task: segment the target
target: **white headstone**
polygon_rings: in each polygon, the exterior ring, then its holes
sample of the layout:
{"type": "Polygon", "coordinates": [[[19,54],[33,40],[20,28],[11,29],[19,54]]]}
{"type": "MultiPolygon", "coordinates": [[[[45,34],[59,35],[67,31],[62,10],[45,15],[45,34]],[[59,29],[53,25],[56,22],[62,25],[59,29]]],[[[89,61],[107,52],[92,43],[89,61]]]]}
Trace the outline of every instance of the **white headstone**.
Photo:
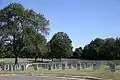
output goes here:
{"type": "Polygon", "coordinates": [[[111,72],[115,72],[116,71],[115,68],[115,64],[110,63],[109,67],[110,65],[110,70],[111,72]]]}
{"type": "Polygon", "coordinates": [[[62,70],[65,70],[66,68],[66,62],[63,62],[62,65],[62,70]]]}
{"type": "Polygon", "coordinates": [[[69,69],[72,69],[72,64],[68,64],[69,69]]]}
{"type": "Polygon", "coordinates": [[[34,65],[34,70],[38,70],[38,65],[36,65],[38,64],[34,65]]]}
{"type": "Polygon", "coordinates": [[[51,70],[52,68],[51,64],[48,64],[48,70],[51,70]]]}

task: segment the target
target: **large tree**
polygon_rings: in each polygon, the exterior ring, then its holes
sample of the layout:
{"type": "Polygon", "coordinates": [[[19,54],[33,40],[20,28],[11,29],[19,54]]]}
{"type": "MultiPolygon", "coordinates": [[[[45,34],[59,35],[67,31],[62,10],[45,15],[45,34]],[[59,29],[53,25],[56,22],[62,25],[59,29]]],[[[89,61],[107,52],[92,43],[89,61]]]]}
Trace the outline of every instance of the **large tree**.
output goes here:
{"type": "Polygon", "coordinates": [[[62,32],[57,32],[59,33],[55,33],[50,41],[51,51],[52,57],[55,58],[61,58],[59,59],[64,58],[69,58],[72,54],[72,42],[68,35],[66,33],[62,32]]]}
{"type": "Polygon", "coordinates": [[[18,3],[12,3],[2,9],[0,11],[0,32],[1,30],[0,34],[3,35],[3,34],[6,35],[11,35],[13,36],[13,40],[12,38],[11,41],[13,48],[10,50],[12,50],[15,57],[15,63],[16,65],[18,61],[17,59],[21,51],[24,46],[25,42],[24,43],[25,39],[27,39],[26,35],[28,36],[26,32],[26,31],[29,27],[32,31],[41,33],[48,33],[49,27],[48,29],[49,22],[44,16],[44,15],[37,13],[33,10],[27,10],[29,9],[25,10],[23,6],[24,5],[22,5],[18,3]]]}

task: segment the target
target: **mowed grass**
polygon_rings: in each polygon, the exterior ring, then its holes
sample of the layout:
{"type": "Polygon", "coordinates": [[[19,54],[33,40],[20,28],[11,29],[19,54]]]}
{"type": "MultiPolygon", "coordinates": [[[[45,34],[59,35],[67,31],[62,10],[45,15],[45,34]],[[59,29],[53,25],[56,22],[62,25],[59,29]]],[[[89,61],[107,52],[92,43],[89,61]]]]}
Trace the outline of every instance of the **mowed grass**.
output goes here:
{"type": "MultiPolygon", "coordinates": [[[[0,58],[0,62],[9,63],[14,63],[15,62],[15,58],[0,58]]],[[[18,62],[23,62],[28,60],[25,58],[18,58],[18,62]]]]}
{"type": "Polygon", "coordinates": [[[6,62],[4,63],[14,62],[14,58],[0,58],[0,62],[6,62]]]}
{"type": "Polygon", "coordinates": [[[21,74],[30,76],[33,75],[39,75],[43,74],[43,75],[58,76],[64,75],[68,75],[72,76],[70,75],[75,76],[90,76],[94,77],[103,78],[105,80],[120,80],[120,70],[118,70],[115,72],[110,72],[110,71],[105,69],[103,65],[101,69],[96,71],[91,68],[78,70],[74,68],[75,69],[68,69],[64,70],[60,69],[54,69],[50,70],[39,68],[39,70],[35,70],[31,68],[26,69],[28,70],[23,71],[19,70],[15,71],[0,71],[0,74],[20,74],[23,75],[21,74]]]}
{"type": "MultiPolygon", "coordinates": [[[[15,62],[15,58],[0,58],[0,64],[1,62],[8,63],[14,63],[15,62]]],[[[25,58],[18,58],[18,63],[23,62],[34,62],[36,60],[33,58],[27,58],[29,59],[25,58]]],[[[38,57],[37,61],[41,61],[43,59],[39,59],[38,57]]],[[[43,60],[46,61],[46,59],[43,60]]]]}
{"type": "MultiPolygon", "coordinates": [[[[39,70],[35,70],[31,67],[30,66],[27,70],[23,71],[19,70],[15,71],[0,71],[0,73],[1,75],[6,74],[21,74],[22,76],[22,74],[25,75],[31,76],[32,75],[42,75],[40,74],[54,76],[66,75],[70,75],[71,77],[71,75],[76,76],[90,76],[94,77],[103,78],[105,80],[120,80],[120,66],[119,64],[116,68],[116,72],[111,72],[109,71],[109,67],[105,65],[103,65],[100,70],[95,70],[97,71],[93,70],[92,66],[91,68],[78,70],[76,68],[63,70],[61,68],[59,69],[54,69],[50,70],[39,68],[39,70]]],[[[14,59],[12,58],[8,58],[6,59],[0,59],[0,62],[8,62],[6,63],[10,62],[14,62],[14,59]]],[[[23,62],[28,59],[23,59],[19,58],[19,62],[23,62]]]]}

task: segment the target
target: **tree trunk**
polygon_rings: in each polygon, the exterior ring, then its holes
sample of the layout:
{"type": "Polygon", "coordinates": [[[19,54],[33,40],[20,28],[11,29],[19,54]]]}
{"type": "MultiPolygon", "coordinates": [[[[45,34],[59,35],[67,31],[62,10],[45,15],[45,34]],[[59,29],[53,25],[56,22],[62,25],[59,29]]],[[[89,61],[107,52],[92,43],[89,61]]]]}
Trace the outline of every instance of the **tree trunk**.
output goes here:
{"type": "Polygon", "coordinates": [[[43,56],[42,58],[42,63],[43,61],[43,56]]]}
{"type": "Polygon", "coordinates": [[[62,61],[62,57],[60,57],[60,63],[62,61]]]}
{"type": "Polygon", "coordinates": [[[60,57],[60,63],[62,61],[60,57]]]}
{"type": "Polygon", "coordinates": [[[35,62],[37,62],[37,57],[35,57],[35,62]]]}
{"type": "Polygon", "coordinates": [[[13,52],[15,56],[15,64],[19,63],[18,62],[18,56],[16,52],[17,52],[16,49],[16,44],[15,37],[15,33],[13,36],[14,40],[13,38],[13,52]]]}
{"type": "Polygon", "coordinates": [[[15,59],[15,64],[18,64],[18,56],[16,54],[15,59]]]}
{"type": "Polygon", "coordinates": [[[53,63],[53,59],[52,57],[52,61],[53,63]]]}

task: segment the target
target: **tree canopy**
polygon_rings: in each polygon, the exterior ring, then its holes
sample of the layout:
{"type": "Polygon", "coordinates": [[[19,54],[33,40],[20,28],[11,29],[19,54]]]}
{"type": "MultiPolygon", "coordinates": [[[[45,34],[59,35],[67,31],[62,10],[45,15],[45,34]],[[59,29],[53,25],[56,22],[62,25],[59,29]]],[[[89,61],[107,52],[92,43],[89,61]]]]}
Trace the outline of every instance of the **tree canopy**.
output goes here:
{"type": "Polygon", "coordinates": [[[57,32],[59,33],[54,34],[51,40],[50,39],[51,50],[52,56],[56,58],[67,58],[71,56],[72,56],[72,42],[68,35],[66,33],[62,32],[57,32]]]}
{"type": "MultiPolygon", "coordinates": [[[[79,54],[81,54],[81,57],[78,58],[82,58],[85,59],[100,60],[111,60],[120,59],[120,38],[115,38],[117,39],[113,38],[108,38],[104,39],[96,38],[96,39],[91,41],[89,44],[85,45],[85,46],[82,51],[82,53],[77,51],[78,53],[79,54]]],[[[74,52],[75,54],[76,52],[76,51],[74,52]]]]}
{"type": "MultiPolygon", "coordinates": [[[[39,34],[47,34],[49,33],[49,29],[48,24],[49,26],[49,20],[48,20],[44,17],[45,16],[39,13],[36,13],[35,11],[31,9],[32,10],[25,9],[24,6],[18,3],[11,3],[5,7],[4,8],[0,10],[0,34],[2,37],[8,35],[14,36],[12,37],[14,38],[10,40],[11,45],[13,48],[13,49],[11,48],[12,51],[15,56],[15,64],[17,63],[17,59],[26,42],[24,42],[28,39],[30,40],[34,42],[34,44],[38,41],[38,42],[42,40],[38,40],[37,34],[38,35],[39,34]],[[31,39],[28,38],[33,38],[31,39]],[[29,32],[30,30],[30,34],[29,32]]],[[[36,46],[38,46],[37,44],[36,46]]],[[[4,42],[5,44],[5,41],[4,42]]]]}

